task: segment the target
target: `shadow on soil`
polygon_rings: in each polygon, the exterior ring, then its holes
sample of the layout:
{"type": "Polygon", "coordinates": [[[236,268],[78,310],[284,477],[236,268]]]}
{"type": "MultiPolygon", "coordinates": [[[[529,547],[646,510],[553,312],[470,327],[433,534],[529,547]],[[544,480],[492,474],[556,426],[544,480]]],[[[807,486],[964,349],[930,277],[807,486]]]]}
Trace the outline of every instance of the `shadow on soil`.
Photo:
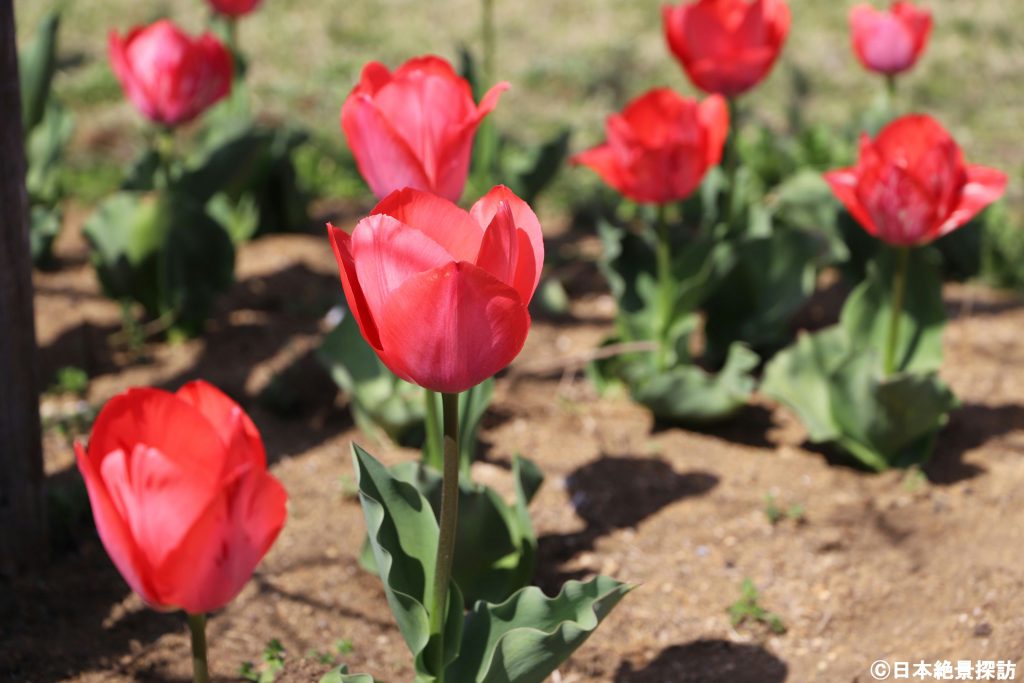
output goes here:
{"type": "Polygon", "coordinates": [[[581,577],[585,572],[562,572],[558,567],[578,554],[593,549],[596,541],[614,530],[635,527],[645,519],[676,501],[705,494],[715,487],[719,480],[717,476],[704,472],[677,473],[667,462],[656,458],[604,455],[574,471],[565,481],[577,515],[586,522],[586,528],[578,532],[542,536],[539,540],[538,584],[547,591],[555,592],[567,580],[581,577]]]}
{"type": "Polygon", "coordinates": [[[621,665],[615,676],[615,683],[663,683],[668,680],[677,683],[783,683],[788,677],[788,668],[785,663],[760,646],[719,640],[699,640],[682,645],[674,645],[664,650],[650,663],[642,669],[635,669],[627,662],[621,665]]]}

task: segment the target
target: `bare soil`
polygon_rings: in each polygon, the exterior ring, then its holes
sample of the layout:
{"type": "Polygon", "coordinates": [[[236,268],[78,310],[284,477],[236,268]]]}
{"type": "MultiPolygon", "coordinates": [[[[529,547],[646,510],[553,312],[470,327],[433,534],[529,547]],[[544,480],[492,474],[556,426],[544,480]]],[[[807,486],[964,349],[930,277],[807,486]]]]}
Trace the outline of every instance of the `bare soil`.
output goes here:
{"type": "MultiPolygon", "coordinates": [[[[592,269],[583,269],[572,278],[573,313],[562,319],[537,318],[525,351],[501,381],[482,433],[484,457],[473,475],[509,493],[509,459],[517,451],[536,460],[549,477],[531,508],[542,550],[536,582],[551,592],[565,579],[605,573],[639,584],[552,681],[636,683],[781,683],[869,681],[873,660],[989,659],[1014,661],[1024,678],[1024,567],[1024,300],[971,285],[948,285],[945,377],[964,404],[955,412],[923,477],[896,471],[877,476],[831,462],[833,455],[807,446],[801,425],[783,409],[761,399],[729,424],[699,432],[657,425],[625,397],[599,397],[569,360],[587,352],[610,330],[613,306],[592,269]],[[727,612],[748,576],[761,591],[761,604],[781,617],[788,631],[778,636],[759,624],[732,627],[727,612]],[[802,506],[803,519],[769,522],[765,502],[770,493],[781,507],[802,506]]],[[[410,680],[409,660],[376,578],[359,570],[356,560],[365,525],[351,490],[350,442],[358,441],[388,463],[417,456],[411,451],[371,441],[354,427],[343,402],[311,356],[323,331],[323,314],[341,295],[327,238],[317,235],[268,236],[241,249],[235,284],[203,339],[175,346],[152,342],[139,353],[117,347],[120,309],[100,295],[80,236],[72,229],[58,242],[59,270],[36,274],[40,363],[47,383],[63,365],[82,366],[92,377],[86,400],[97,405],[130,385],[149,384],[172,388],[199,376],[217,384],[241,401],[263,432],[275,472],[290,492],[289,524],[245,591],[209,624],[212,670],[217,680],[237,680],[240,663],[258,659],[267,641],[277,637],[287,649],[282,681],[312,681],[329,667],[311,655],[347,638],[355,648],[340,659],[389,683],[410,680]]],[[[52,430],[47,433],[46,466],[60,528],[55,559],[47,570],[0,587],[0,681],[189,681],[190,668],[184,618],[147,610],[117,574],[91,529],[68,438],[52,430]]],[[[67,409],[72,399],[48,396],[42,406],[47,415],[67,409]]]]}

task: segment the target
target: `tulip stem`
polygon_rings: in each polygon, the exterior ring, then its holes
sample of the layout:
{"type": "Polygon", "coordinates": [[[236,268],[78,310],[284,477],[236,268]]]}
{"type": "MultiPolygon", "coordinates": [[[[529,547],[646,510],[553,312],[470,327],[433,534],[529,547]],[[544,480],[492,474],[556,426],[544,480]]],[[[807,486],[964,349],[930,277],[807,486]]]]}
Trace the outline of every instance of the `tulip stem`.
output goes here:
{"type": "Polygon", "coordinates": [[[657,365],[659,369],[664,369],[666,361],[669,331],[672,320],[673,298],[673,282],[670,233],[668,228],[667,213],[667,207],[664,203],[657,207],[656,234],[657,239],[656,252],[657,274],[660,292],[659,343],[657,358],[657,365]]]}
{"type": "Polygon", "coordinates": [[[194,614],[188,613],[187,618],[191,635],[191,644],[193,668],[193,683],[209,683],[209,678],[207,660],[206,626],[206,614],[194,614]]]}
{"type": "Polygon", "coordinates": [[[457,393],[442,393],[444,433],[444,462],[440,518],[439,523],[440,530],[433,590],[433,601],[430,611],[430,633],[435,642],[434,674],[438,683],[444,683],[444,628],[448,602],[448,591],[451,578],[457,528],[459,485],[459,405],[457,393]]]}
{"type": "Polygon", "coordinates": [[[909,247],[898,247],[897,252],[897,263],[893,278],[891,301],[891,315],[889,325],[887,342],[884,359],[884,373],[886,377],[891,376],[896,370],[896,352],[899,339],[899,330],[906,287],[906,279],[909,261],[909,247]]]}
{"type": "Polygon", "coordinates": [[[438,411],[437,393],[430,390],[424,390],[425,408],[425,442],[423,448],[423,463],[439,471],[443,468],[443,439],[438,411]]]}
{"type": "Polygon", "coordinates": [[[889,101],[889,108],[895,112],[895,104],[897,93],[897,81],[896,76],[892,74],[888,74],[886,77],[886,89],[889,101]]]}
{"type": "Polygon", "coordinates": [[[176,154],[176,143],[173,129],[165,126],[159,126],[156,130],[153,140],[153,147],[156,153],[158,163],[155,183],[158,189],[168,189],[172,182],[174,165],[176,154]]]}

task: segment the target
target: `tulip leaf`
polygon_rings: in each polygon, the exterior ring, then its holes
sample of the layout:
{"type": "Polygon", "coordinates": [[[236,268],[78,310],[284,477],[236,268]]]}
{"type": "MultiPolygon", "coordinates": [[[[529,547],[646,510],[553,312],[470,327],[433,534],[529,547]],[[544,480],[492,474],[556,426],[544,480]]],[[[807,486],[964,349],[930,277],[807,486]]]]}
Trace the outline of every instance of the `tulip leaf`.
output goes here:
{"type": "Polygon", "coordinates": [[[711,422],[731,417],[747,403],[755,386],[755,379],[749,374],[759,363],[758,355],[742,344],[736,343],[730,347],[725,365],[718,373],[712,374],[695,365],[680,364],[661,371],[650,365],[632,364],[625,372],[633,398],[650,409],[657,418],[674,422],[691,423],[711,422]]]}
{"type": "MultiPolygon", "coordinates": [[[[494,602],[502,601],[529,583],[535,569],[537,544],[527,507],[543,481],[543,474],[531,460],[517,456],[512,460],[516,491],[515,506],[509,506],[496,491],[463,478],[460,483],[458,534],[453,564],[453,577],[463,593],[467,608],[479,600],[494,602]]],[[[388,469],[392,476],[414,486],[430,503],[436,517],[439,513],[441,500],[441,477],[438,471],[421,463],[405,462],[388,469]]],[[[373,552],[368,543],[364,543],[360,558],[361,567],[373,573],[378,573],[373,552]]]]}
{"type": "Polygon", "coordinates": [[[955,397],[932,370],[904,371],[887,378],[883,376],[880,353],[871,347],[854,348],[845,325],[836,325],[812,334],[802,334],[793,346],[779,353],[766,366],[762,391],[791,408],[800,418],[808,432],[808,439],[815,443],[834,443],[872,469],[881,470],[924,462],[930,456],[936,434],[947,421],[948,412],[957,405],[955,397]]]}
{"type": "Polygon", "coordinates": [[[406,443],[410,435],[418,431],[421,435],[424,416],[423,390],[396,377],[383,363],[362,336],[355,318],[347,312],[341,322],[326,335],[317,354],[318,360],[328,371],[335,382],[350,398],[353,415],[360,428],[372,435],[378,435],[382,431],[395,443],[406,443]]]}
{"type": "MultiPolygon", "coordinates": [[[[428,653],[434,642],[430,635],[428,605],[432,604],[433,582],[439,534],[434,512],[426,498],[412,484],[396,477],[361,447],[353,443],[353,458],[357,474],[359,493],[375,562],[380,571],[386,596],[400,631],[414,657],[417,671],[429,678],[428,653]]],[[[447,664],[458,656],[462,632],[463,599],[456,583],[452,582],[449,591],[445,629],[443,662],[447,664]]]]}
{"type": "Polygon", "coordinates": [[[459,658],[446,670],[446,679],[463,683],[541,683],[583,643],[632,587],[609,578],[600,576],[588,582],[568,581],[557,597],[549,598],[537,587],[524,588],[503,603],[495,605],[479,602],[466,617],[465,636],[459,658]]]}
{"type": "Polygon", "coordinates": [[[563,129],[540,145],[532,149],[518,161],[508,152],[509,144],[502,145],[501,149],[503,153],[501,161],[511,189],[522,199],[530,205],[552,183],[563,166],[569,151],[571,133],[570,129],[563,129]]]}
{"type": "Polygon", "coordinates": [[[30,250],[33,263],[37,265],[47,264],[52,259],[52,246],[60,230],[61,224],[61,212],[57,209],[49,209],[45,206],[31,206],[30,213],[29,235],[30,243],[30,250]]]}
{"type": "Polygon", "coordinates": [[[803,230],[779,229],[767,237],[745,238],[734,245],[735,257],[729,269],[716,279],[714,290],[706,300],[706,356],[710,364],[720,362],[734,342],[744,342],[760,352],[771,353],[788,342],[790,335],[790,319],[814,290],[816,274],[827,248],[825,241],[803,230]]]}
{"type": "MultiPolygon", "coordinates": [[[[909,254],[904,301],[899,323],[899,332],[896,357],[896,369],[912,372],[939,370],[942,357],[941,335],[946,316],[941,296],[941,281],[935,251],[928,249],[911,249],[909,254]]],[[[880,357],[888,341],[893,296],[892,292],[897,256],[894,250],[886,249],[867,267],[867,279],[852,292],[841,313],[841,323],[850,339],[852,348],[874,348],[880,357]]]]}
{"type": "Polygon", "coordinates": [[[49,12],[41,21],[31,42],[22,50],[18,56],[22,111],[22,129],[27,133],[37,126],[42,120],[45,114],[57,65],[57,50],[58,34],[61,18],[59,10],[49,12]]]}
{"type": "Polygon", "coordinates": [[[459,432],[460,468],[463,474],[468,476],[470,466],[477,456],[478,432],[484,415],[489,407],[493,395],[494,385],[494,378],[490,378],[459,394],[459,432]]]}

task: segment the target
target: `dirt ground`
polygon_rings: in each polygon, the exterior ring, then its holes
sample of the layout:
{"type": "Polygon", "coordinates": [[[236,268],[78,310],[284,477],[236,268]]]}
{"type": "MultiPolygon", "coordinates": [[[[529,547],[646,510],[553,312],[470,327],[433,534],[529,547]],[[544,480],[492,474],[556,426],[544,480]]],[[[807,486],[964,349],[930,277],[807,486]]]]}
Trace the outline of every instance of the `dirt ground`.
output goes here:
{"type": "MultiPolygon", "coordinates": [[[[829,463],[827,454],[804,444],[804,432],[792,415],[762,400],[728,424],[702,432],[655,426],[645,411],[622,397],[599,397],[568,360],[586,353],[609,331],[613,306],[592,269],[583,267],[571,277],[572,315],[562,319],[537,318],[525,351],[501,381],[482,434],[485,460],[475,466],[474,476],[509,492],[509,460],[516,451],[536,460],[548,477],[531,509],[542,548],[537,582],[551,592],[564,580],[600,572],[640,584],[552,680],[557,682],[676,683],[867,682],[873,660],[1013,660],[1024,679],[1024,568],[1024,342],[1024,300],[969,285],[948,285],[945,377],[963,401],[943,434],[926,478],[898,472],[876,475],[829,463]],[[762,605],[780,616],[788,631],[780,636],[759,625],[732,628],[727,612],[748,576],[759,587],[762,605]],[[781,507],[802,506],[804,519],[770,522],[764,508],[770,493],[781,507]]],[[[209,626],[212,670],[217,680],[237,680],[242,661],[258,661],[266,642],[277,637],[287,649],[282,681],[311,681],[328,668],[309,652],[328,651],[342,638],[355,647],[340,659],[389,683],[410,680],[409,660],[377,579],[361,571],[355,561],[365,526],[351,488],[350,442],[357,440],[389,464],[416,454],[362,436],[311,355],[323,330],[322,314],[341,296],[334,261],[325,236],[295,235],[265,237],[241,250],[236,283],[204,339],[177,346],[151,344],[140,354],[114,348],[107,339],[119,329],[119,308],[100,296],[80,237],[71,231],[58,243],[59,270],[37,274],[37,326],[45,382],[65,365],[82,366],[92,378],[86,399],[97,404],[130,385],[150,384],[173,388],[201,376],[240,399],[263,432],[275,472],[290,492],[289,521],[248,587],[209,626]]],[[[0,681],[188,681],[190,669],[186,628],[181,615],[151,612],[129,592],[81,515],[81,490],[67,439],[50,431],[46,451],[48,479],[70,521],[51,568],[0,589],[0,681]]],[[[60,411],[69,399],[47,397],[43,412],[60,411]]],[[[552,241],[551,251],[574,248],[565,237],[552,241]]]]}

